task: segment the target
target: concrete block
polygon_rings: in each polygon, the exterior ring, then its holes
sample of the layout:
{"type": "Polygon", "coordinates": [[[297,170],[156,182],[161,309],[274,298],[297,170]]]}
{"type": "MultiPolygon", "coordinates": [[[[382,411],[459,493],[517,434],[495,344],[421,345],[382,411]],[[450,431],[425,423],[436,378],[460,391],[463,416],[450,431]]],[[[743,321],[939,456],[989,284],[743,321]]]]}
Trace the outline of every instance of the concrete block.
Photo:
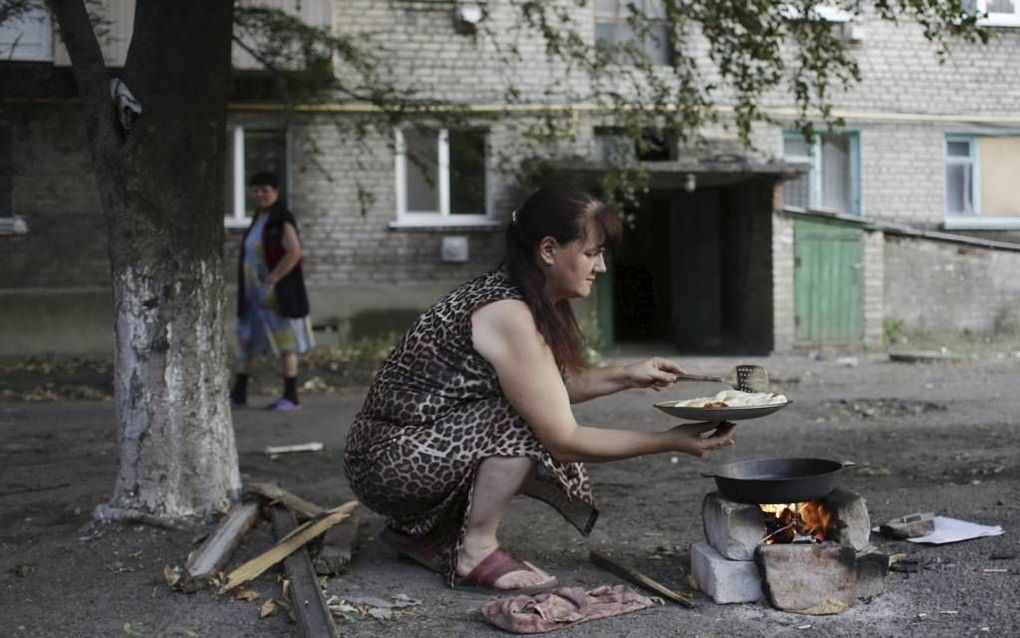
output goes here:
{"type": "Polygon", "coordinates": [[[857,594],[859,599],[869,599],[884,593],[885,578],[888,573],[889,563],[889,557],[885,554],[874,552],[862,553],[857,556],[857,594]]]}
{"type": "Polygon", "coordinates": [[[708,543],[696,542],[691,545],[691,573],[699,588],[719,604],[754,602],[763,599],[761,580],[757,567],[753,561],[742,561],[728,560],[712,548],[708,543]]]}
{"type": "Polygon", "coordinates": [[[716,492],[711,492],[703,499],[702,517],[705,536],[710,545],[724,557],[731,560],[752,560],[757,546],[767,534],[764,518],[758,505],[737,503],[723,498],[716,492]]]}
{"type": "Polygon", "coordinates": [[[843,545],[848,545],[859,551],[863,549],[868,545],[871,531],[871,523],[865,499],[856,493],[838,488],[822,499],[823,506],[831,512],[837,521],[835,535],[828,539],[843,545]]]}
{"type": "Polygon", "coordinates": [[[755,559],[761,575],[764,591],[772,605],[781,610],[811,615],[824,615],[842,612],[853,605],[857,598],[857,569],[856,552],[852,547],[827,544],[783,544],[761,545],[756,552],[755,559]]]}

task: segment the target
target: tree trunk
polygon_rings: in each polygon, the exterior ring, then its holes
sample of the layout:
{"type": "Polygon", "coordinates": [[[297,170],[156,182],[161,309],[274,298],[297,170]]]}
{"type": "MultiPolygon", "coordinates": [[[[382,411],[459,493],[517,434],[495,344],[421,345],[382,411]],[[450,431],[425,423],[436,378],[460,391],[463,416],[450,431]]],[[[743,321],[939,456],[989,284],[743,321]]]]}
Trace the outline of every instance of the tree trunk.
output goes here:
{"type": "Polygon", "coordinates": [[[227,398],[227,365],[224,332],[223,239],[226,104],[230,83],[232,0],[138,0],[134,30],[122,78],[144,111],[125,130],[110,99],[109,78],[81,0],[54,0],[53,9],[70,54],[84,110],[98,186],[107,222],[115,306],[115,393],[121,463],[111,501],[96,510],[102,518],[154,517],[175,520],[225,510],[240,490],[236,450],[227,398]]]}

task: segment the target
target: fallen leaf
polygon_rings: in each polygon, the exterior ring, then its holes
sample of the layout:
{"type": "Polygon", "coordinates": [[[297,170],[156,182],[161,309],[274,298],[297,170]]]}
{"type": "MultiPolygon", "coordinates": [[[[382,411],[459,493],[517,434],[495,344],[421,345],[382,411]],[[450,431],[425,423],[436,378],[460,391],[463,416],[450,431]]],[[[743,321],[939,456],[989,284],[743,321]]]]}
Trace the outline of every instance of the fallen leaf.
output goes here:
{"type": "Polygon", "coordinates": [[[171,589],[175,589],[182,577],[182,573],[180,567],[167,564],[164,566],[163,573],[164,577],[168,585],[171,589]]]}
{"type": "Polygon", "coordinates": [[[260,619],[275,616],[278,611],[278,607],[274,599],[270,598],[263,603],[260,609],[260,619]]]}
{"type": "Polygon", "coordinates": [[[250,602],[254,601],[260,598],[260,594],[250,589],[240,588],[234,592],[234,599],[243,601],[250,602]]]}
{"type": "Polygon", "coordinates": [[[143,635],[143,629],[141,625],[135,625],[129,622],[125,622],[123,625],[123,630],[126,635],[133,636],[139,636],[143,635]]]}

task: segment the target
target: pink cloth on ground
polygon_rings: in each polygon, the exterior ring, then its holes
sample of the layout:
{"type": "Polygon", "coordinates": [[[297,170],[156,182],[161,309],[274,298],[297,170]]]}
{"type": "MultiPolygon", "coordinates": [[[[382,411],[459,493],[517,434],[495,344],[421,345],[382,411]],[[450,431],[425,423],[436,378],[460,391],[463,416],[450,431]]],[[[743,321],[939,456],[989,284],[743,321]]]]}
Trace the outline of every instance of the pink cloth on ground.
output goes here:
{"type": "Polygon", "coordinates": [[[582,587],[557,587],[536,595],[525,595],[494,600],[481,607],[482,616],[490,623],[507,631],[524,634],[543,633],[598,619],[620,615],[650,607],[656,604],[649,598],[624,585],[604,585],[587,592],[582,587]]]}

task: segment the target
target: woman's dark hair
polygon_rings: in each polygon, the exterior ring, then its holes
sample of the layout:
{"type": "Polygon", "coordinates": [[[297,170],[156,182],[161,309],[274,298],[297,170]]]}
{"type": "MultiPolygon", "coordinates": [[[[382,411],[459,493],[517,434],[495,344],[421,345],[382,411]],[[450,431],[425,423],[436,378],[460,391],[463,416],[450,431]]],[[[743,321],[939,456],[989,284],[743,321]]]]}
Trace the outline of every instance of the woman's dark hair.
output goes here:
{"type": "Polygon", "coordinates": [[[585,239],[591,220],[600,229],[607,245],[618,244],[622,228],[620,220],[615,211],[602,201],[574,187],[561,186],[544,186],[529,196],[521,206],[513,212],[507,229],[505,267],[511,279],[521,290],[525,301],[531,310],[538,329],[551,349],[562,371],[580,370],[585,364],[583,339],[569,301],[562,300],[554,304],[543,294],[545,274],[538,261],[537,252],[539,243],[546,237],[552,237],[561,245],[585,239]]]}
{"type": "Polygon", "coordinates": [[[269,186],[278,191],[280,187],[280,181],[276,174],[268,171],[264,171],[256,173],[252,176],[249,182],[249,186],[269,186]]]}

